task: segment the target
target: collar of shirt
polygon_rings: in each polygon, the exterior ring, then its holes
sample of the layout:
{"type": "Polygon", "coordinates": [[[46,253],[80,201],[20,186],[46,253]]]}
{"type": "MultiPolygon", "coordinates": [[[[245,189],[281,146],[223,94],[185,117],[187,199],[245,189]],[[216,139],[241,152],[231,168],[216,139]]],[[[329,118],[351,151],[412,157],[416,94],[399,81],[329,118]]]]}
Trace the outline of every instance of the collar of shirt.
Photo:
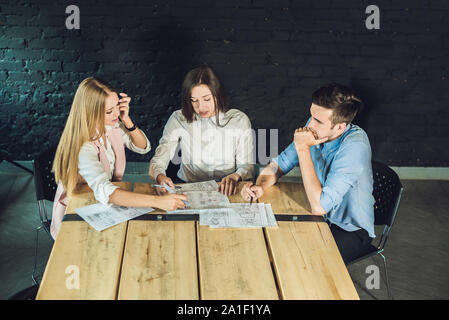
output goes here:
{"type": "MultiPolygon", "coordinates": [[[[105,133],[107,137],[108,132],[113,129],[116,128],[118,128],[120,125],[120,123],[118,122],[116,123],[112,126],[108,125],[105,125],[105,130],[106,128],[105,133]]],[[[105,146],[105,144],[103,140],[103,137],[100,137],[99,140],[101,145],[105,146]]],[[[99,134],[98,128],[97,130],[96,128],[96,133],[99,134]]]]}
{"type": "MultiPolygon", "coordinates": [[[[108,131],[114,128],[118,128],[120,125],[120,123],[119,122],[115,123],[113,126],[107,125],[105,125],[106,131],[108,131]]],[[[97,131],[98,133],[98,130],[97,131]]]]}
{"type": "MultiPolygon", "coordinates": [[[[196,121],[204,121],[208,122],[210,121],[215,125],[217,125],[217,119],[216,115],[214,115],[208,118],[202,118],[197,114],[195,112],[194,116],[196,121]]],[[[222,125],[226,123],[229,120],[225,113],[219,111],[218,116],[218,120],[220,125],[222,125]]]]}

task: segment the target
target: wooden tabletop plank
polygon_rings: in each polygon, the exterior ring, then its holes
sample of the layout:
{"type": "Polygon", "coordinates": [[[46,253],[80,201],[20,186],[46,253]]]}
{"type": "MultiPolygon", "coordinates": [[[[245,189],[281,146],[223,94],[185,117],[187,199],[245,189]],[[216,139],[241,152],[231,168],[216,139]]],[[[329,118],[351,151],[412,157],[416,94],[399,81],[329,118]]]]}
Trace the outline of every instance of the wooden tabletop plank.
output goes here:
{"type": "MultiPolygon", "coordinates": [[[[118,299],[199,299],[197,269],[195,222],[189,221],[129,221],[118,299]]],[[[135,183],[134,192],[154,194],[154,189],[147,183],[135,183]]]]}
{"type": "Polygon", "coordinates": [[[280,214],[284,213],[289,214],[310,214],[311,209],[303,184],[297,183],[280,182],[264,191],[263,196],[259,200],[259,202],[264,203],[270,203],[275,214],[280,214]]]}
{"type": "MultiPolygon", "coordinates": [[[[53,246],[36,299],[115,299],[116,297],[124,244],[127,226],[127,222],[122,223],[101,232],[95,230],[83,221],[68,221],[62,223],[58,236],[53,246]]],[[[71,198],[68,205],[72,213],[75,208],[84,206],[95,202],[92,191],[88,187],[83,189],[71,198]]],[[[127,182],[114,183],[127,190],[131,190],[131,183],[127,182]]]]}
{"type": "Polygon", "coordinates": [[[199,226],[198,231],[198,254],[201,295],[201,299],[212,299],[275,300],[279,298],[270,263],[262,229],[212,229],[207,226],[199,226]]]}
{"type": "MultiPolygon", "coordinates": [[[[93,192],[87,184],[80,186],[77,191],[69,202],[66,209],[66,214],[74,214],[75,212],[74,210],[81,207],[93,204],[98,203],[94,196],[93,192]]],[[[131,191],[132,187],[132,182],[113,182],[114,185],[116,185],[125,190],[131,191]]]]}
{"type": "MultiPolygon", "coordinates": [[[[328,225],[324,222],[278,222],[278,227],[264,228],[271,255],[273,259],[273,265],[282,299],[359,299],[358,295],[337,247],[328,225]]],[[[264,201],[272,205],[274,213],[296,213],[305,214],[304,189],[301,184],[280,183],[267,190],[264,196],[264,201]],[[279,196],[282,192],[285,196],[279,196]]]]}
{"type": "MultiPolygon", "coordinates": [[[[207,226],[199,226],[197,230],[198,236],[198,256],[201,299],[260,299],[275,300],[279,299],[275,281],[271,267],[262,228],[251,229],[247,228],[243,229],[212,229],[207,226]]],[[[229,198],[231,202],[243,202],[239,192],[229,198]]],[[[243,183],[239,183],[239,191],[241,190],[243,183]]]]}

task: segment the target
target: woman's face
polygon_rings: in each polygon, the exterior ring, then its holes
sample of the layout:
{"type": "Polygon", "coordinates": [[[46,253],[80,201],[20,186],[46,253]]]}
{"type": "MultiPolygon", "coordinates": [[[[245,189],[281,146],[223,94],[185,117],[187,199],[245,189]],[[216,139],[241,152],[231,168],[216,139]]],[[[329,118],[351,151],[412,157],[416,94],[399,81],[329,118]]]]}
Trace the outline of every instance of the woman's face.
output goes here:
{"type": "Polygon", "coordinates": [[[106,97],[105,106],[105,125],[114,126],[118,121],[118,116],[120,115],[118,103],[118,97],[117,93],[113,92],[109,92],[107,99],[106,97]]]}
{"type": "Polygon", "coordinates": [[[202,84],[192,88],[191,93],[191,103],[195,112],[202,118],[207,118],[211,117],[215,115],[215,99],[207,85],[202,84]]]}

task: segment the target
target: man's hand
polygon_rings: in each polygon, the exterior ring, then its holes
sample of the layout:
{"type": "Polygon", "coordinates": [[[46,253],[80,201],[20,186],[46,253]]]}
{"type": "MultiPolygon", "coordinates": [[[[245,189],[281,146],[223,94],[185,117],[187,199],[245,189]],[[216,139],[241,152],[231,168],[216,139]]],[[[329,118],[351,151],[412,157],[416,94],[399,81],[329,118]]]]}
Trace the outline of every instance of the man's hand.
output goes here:
{"type": "Polygon", "coordinates": [[[221,192],[223,194],[228,196],[233,195],[237,192],[238,183],[241,179],[240,175],[236,173],[233,173],[223,178],[219,185],[218,189],[217,191],[221,192]]]}
{"type": "Polygon", "coordinates": [[[262,197],[263,193],[264,192],[262,187],[254,184],[250,182],[246,184],[245,184],[241,191],[241,195],[244,200],[249,202],[252,196],[254,202],[256,200],[261,197],[262,197]]]}
{"type": "Polygon", "coordinates": [[[316,133],[310,129],[306,127],[302,128],[300,128],[295,130],[294,137],[294,142],[296,149],[301,151],[308,150],[312,146],[320,144],[328,140],[328,137],[326,137],[319,139],[316,133]]]}

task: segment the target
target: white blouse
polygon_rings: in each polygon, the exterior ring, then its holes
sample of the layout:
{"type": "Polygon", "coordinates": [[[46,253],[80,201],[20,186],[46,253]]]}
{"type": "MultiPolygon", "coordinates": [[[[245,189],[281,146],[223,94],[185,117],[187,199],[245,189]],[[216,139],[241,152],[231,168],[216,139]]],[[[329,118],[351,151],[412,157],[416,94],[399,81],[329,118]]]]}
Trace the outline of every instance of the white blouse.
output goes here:
{"type": "Polygon", "coordinates": [[[174,111],[166,124],[154,156],[150,162],[149,173],[150,177],[155,180],[160,173],[164,174],[170,161],[174,156],[179,143],[182,155],[181,159],[174,158],[176,164],[182,163],[177,174],[180,179],[187,182],[195,182],[213,179],[219,181],[224,177],[234,172],[240,175],[243,180],[251,179],[253,175],[255,159],[253,132],[249,118],[242,112],[236,109],[230,109],[225,113],[219,112],[219,124],[225,127],[219,127],[216,123],[216,117],[202,118],[194,114],[194,122],[188,123],[180,110],[174,111]]]}
{"type": "MultiPolygon", "coordinates": [[[[118,187],[112,184],[111,180],[113,176],[115,165],[115,155],[108,137],[106,140],[106,148],[102,138],[99,139],[101,145],[104,149],[110,165],[110,170],[109,175],[102,167],[99,159],[96,147],[89,143],[85,143],[81,148],[79,156],[79,162],[78,166],[80,175],[84,178],[91,189],[93,190],[96,200],[106,205],[109,203],[109,197],[118,187]]],[[[134,145],[128,132],[122,123],[118,123],[114,126],[121,128],[122,138],[125,146],[132,151],[141,154],[145,154],[151,150],[151,146],[149,141],[145,134],[144,134],[147,144],[145,150],[134,145]]],[[[113,126],[106,126],[106,131],[112,130],[113,126]]]]}

